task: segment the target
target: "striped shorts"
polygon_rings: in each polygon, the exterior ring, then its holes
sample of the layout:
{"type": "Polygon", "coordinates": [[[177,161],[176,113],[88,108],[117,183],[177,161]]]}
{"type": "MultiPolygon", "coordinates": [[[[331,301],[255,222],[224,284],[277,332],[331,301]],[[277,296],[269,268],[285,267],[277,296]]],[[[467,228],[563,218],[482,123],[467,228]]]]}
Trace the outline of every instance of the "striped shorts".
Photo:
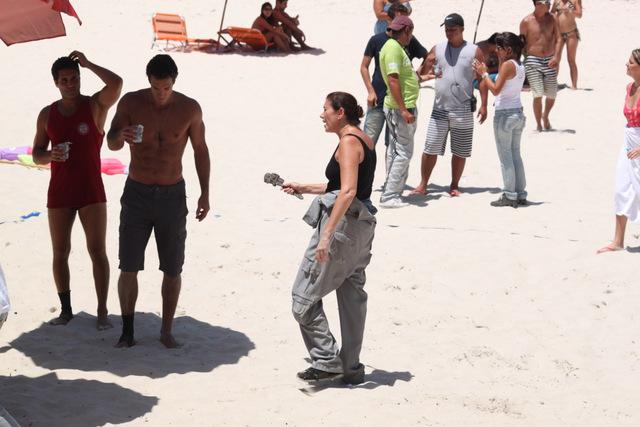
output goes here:
{"type": "Polygon", "coordinates": [[[558,90],[557,75],[557,69],[551,68],[548,65],[553,56],[545,57],[537,57],[529,54],[524,61],[526,76],[528,81],[534,98],[538,98],[545,96],[551,99],[555,99],[558,90]]]}
{"type": "Polygon", "coordinates": [[[451,153],[459,157],[467,158],[471,156],[473,132],[474,123],[473,116],[469,106],[466,106],[461,109],[449,111],[433,109],[431,115],[429,123],[424,151],[425,154],[434,155],[444,155],[446,146],[447,135],[451,133],[451,153]]]}

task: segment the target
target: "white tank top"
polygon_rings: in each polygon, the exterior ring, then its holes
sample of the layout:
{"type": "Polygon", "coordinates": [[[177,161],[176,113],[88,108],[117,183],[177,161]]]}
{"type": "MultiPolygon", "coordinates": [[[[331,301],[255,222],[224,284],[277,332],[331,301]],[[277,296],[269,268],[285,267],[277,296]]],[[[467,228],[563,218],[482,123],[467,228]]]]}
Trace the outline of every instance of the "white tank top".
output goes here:
{"type": "Polygon", "coordinates": [[[519,64],[513,59],[509,61],[513,62],[516,68],[516,75],[512,78],[507,80],[500,93],[495,97],[494,105],[496,110],[512,109],[521,108],[522,106],[520,96],[525,78],[525,70],[523,65],[519,64]]]}

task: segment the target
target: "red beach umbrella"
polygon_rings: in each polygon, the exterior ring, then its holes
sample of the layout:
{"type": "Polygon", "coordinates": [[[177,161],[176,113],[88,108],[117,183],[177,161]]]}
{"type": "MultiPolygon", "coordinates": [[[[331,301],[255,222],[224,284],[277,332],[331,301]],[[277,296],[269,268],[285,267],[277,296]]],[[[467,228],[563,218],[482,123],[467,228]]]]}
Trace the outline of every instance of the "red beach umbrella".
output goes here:
{"type": "Polygon", "coordinates": [[[0,0],[0,37],[7,46],[18,43],[57,37],[67,35],[60,13],[65,13],[76,18],[81,25],[81,21],[68,0],[0,0]]]}

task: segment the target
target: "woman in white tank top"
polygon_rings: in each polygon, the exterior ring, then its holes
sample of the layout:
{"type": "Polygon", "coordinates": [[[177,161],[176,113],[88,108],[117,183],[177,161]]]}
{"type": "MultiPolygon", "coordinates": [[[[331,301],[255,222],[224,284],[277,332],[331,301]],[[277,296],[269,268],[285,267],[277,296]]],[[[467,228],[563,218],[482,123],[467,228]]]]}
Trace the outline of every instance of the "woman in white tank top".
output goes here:
{"type": "Polygon", "coordinates": [[[526,120],[523,111],[520,95],[525,78],[524,66],[519,62],[524,43],[520,37],[510,32],[499,33],[496,39],[497,53],[500,63],[498,76],[495,83],[489,78],[485,64],[480,62],[474,62],[474,69],[478,76],[478,80],[492,92],[495,97],[494,131],[497,149],[501,165],[504,186],[503,193],[498,200],[491,202],[491,205],[496,207],[509,206],[516,208],[527,204],[526,179],[520,151],[521,139],[526,120]]]}

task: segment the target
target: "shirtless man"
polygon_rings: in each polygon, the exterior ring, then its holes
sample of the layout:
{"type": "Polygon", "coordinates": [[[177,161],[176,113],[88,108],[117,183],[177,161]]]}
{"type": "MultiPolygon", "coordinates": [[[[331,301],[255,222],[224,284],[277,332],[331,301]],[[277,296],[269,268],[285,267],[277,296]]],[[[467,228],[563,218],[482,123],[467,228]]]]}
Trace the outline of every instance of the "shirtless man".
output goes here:
{"type": "Polygon", "coordinates": [[[105,247],[107,217],[106,198],[100,170],[100,151],[104,135],[104,126],[108,110],[119,98],[123,80],[112,72],[89,61],[82,52],[74,51],[69,56],[56,59],[51,70],[54,83],[60,92],[61,99],[42,109],[37,119],[37,127],[33,145],[33,159],[36,164],[51,164],[51,174],[47,202],[49,226],[53,252],[53,276],[61,304],[61,314],[49,322],[52,325],[66,325],[73,317],[70,296],[70,274],[68,260],[71,248],[71,236],[73,224],[77,213],[85,233],[87,247],[91,260],[98,303],[97,314],[97,326],[99,330],[112,328],[107,316],[107,301],[109,281],[109,265],[105,247]],[[79,66],[90,70],[106,84],[103,88],[91,96],[80,94],[80,75],[79,66]]]}
{"type": "Polygon", "coordinates": [[[151,87],[125,94],[119,103],[107,136],[109,148],[114,151],[122,149],[126,141],[129,145],[131,157],[129,173],[121,200],[119,255],[121,272],[118,283],[118,289],[123,321],[123,331],[116,347],[129,347],[134,345],[134,315],[138,289],[137,273],[144,268],[144,252],[152,229],[155,235],[160,263],[159,269],[164,273],[162,285],[162,325],[159,340],[168,348],[175,348],[179,346],[172,334],[172,325],[181,286],[181,275],[184,258],[187,208],[186,204],[185,185],[182,175],[182,158],[188,138],[192,144],[201,193],[198,200],[195,218],[202,222],[209,210],[209,185],[210,163],[201,108],[195,100],[172,90],[179,70],[170,55],[160,54],[150,60],[145,70],[151,87]],[[136,134],[136,125],[144,125],[141,143],[136,134]]]}
{"type": "Polygon", "coordinates": [[[526,57],[524,64],[528,81],[534,98],[533,107],[538,131],[547,130],[551,130],[551,124],[549,120],[549,114],[554,105],[557,92],[557,73],[562,51],[562,40],[557,19],[550,12],[550,0],[533,0],[534,6],[534,12],[526,16],[520,24],[520,32],[525,38],[525,53],[526,57]],[[544,112],[542,108],[542,96],[546,96],[544,112]]]}
{"type": "Polygon", "coordinates": [[[560,31],[563,43],[563,48],[566,43],[567,51],[567,57],[569,65],[572,84],[572,89],[577,89],[578,70],[576,62],[576,57],[577,49],[580,39],[580,34],[577,26],[576,19],[582,17],[582,7],[581,0],[555,0],[551,12],[557,15],[560,31]]]}
{"type": "MultiPolygon", "coordinates": [[[[295,38],[299,45],[301,50],[313,49],[305,43],[306,37],[303,31],[299,27],[300,23],[298,17],[292,17],[285,12],[288,4],[288,0],[276,0],[273,15],[275,18],[281,25],[284,31],[288,36],[290,41],[292,37],[295,38]]],[[[291,46],[293,47],[292,43],[290,42],[291,46]]]]}

